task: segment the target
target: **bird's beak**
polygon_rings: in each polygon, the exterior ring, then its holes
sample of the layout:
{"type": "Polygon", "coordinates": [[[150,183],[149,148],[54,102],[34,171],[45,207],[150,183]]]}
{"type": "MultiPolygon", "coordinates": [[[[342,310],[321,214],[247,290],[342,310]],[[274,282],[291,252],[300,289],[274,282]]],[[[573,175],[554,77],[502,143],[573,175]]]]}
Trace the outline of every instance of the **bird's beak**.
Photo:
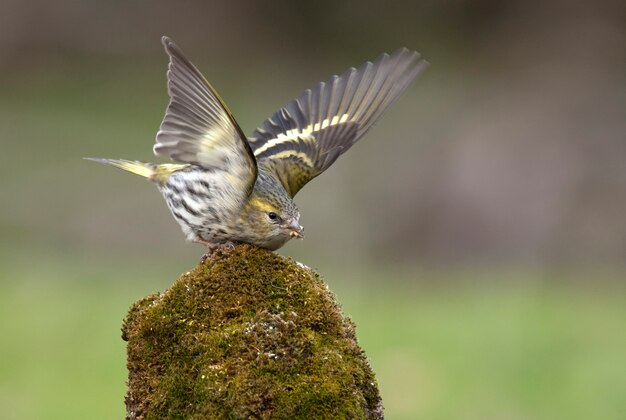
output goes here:
{"type": "Polygon", "coordinates": [[[303,239],[304,237],[303,227],[301,226],[297,220],[293,219],[292,219],[288,221],[282,226],[282,227],[288,230],[289,230],[289,235],[294,238],[303,239]]]}

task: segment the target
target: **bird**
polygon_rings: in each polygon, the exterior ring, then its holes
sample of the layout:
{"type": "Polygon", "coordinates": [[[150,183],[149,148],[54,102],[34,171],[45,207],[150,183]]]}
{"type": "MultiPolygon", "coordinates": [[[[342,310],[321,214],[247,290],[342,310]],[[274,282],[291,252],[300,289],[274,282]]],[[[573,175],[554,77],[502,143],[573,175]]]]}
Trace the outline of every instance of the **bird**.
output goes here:
{"type": "Polygon", "coordinates": [[[239,243],[245,243],[276,251],[292,238],[304,238],[304,232],[294,197],[302,187],[327,169],[368,131],[428,65],[418,52],[401,48],[390,54],[383,54],[373,61],[367,62],[357,69],[353,67],[307,90],[270,116],[248,138],[244,133],[218,93],[171,39],[165,36],[161,40],[169,59],[167,82],[169,101],[153,147],[154,155],[168,158],[175,162],[160,164],[121,159],[85,158],[104,164],[113,166],[148,179],[155,184],[163,196],[170,211],[188,240],[204,245],[210,250],[239,243]]]}

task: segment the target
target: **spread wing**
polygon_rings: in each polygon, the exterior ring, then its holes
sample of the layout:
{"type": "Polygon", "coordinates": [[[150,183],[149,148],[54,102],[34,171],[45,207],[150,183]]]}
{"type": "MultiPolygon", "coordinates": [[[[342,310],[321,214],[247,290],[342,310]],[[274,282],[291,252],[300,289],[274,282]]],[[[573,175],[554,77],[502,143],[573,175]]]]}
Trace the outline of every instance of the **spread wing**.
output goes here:
{"type": "Polygon", "coordinates": [[[168,71],[168,90],[170,101],[156,138],[156,143],[153,149],[156,155],[165,156],[176,161],[198,165],[210,170],[223,171],[236,176],[228,178],[241,183],[240,188],[248,193],[252,190],[257,174],[256,160],[245,136],[230,112],[217,93],[196,68],[183,54],[181,50],[168,37],[163,37],[162,41],[170,60],[168,71]]]}
{"type": "Polygon", "coordinates": [[[358,69],[352,68],[340,76],[334,76],[326,82],[319,83],[315,88],[308,90],[279,110],[254,131],[249,141],[258,163],[275,175],[292,197],[308,182],[325,170],[367,132],[391,104],[395,102],[413,80],[428,64],[419,54],[403,48],[390,55],[384,53],[373,62],[367,62],[358,69]]]}

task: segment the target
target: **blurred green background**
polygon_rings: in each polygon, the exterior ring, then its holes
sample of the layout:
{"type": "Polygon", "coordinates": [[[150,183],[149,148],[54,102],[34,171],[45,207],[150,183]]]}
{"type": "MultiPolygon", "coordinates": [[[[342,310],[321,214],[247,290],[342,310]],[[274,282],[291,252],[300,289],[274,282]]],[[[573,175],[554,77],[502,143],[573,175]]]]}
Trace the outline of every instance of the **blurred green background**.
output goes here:
{"type": "Polygon", "coordinates": [[[85,156],[154,160],[150,149],[167,101],[165,82],[166,57],[161,48],[160,35],[172,36],[224,97],[246,133],[305,88],[402,45],[420,51],[433,65],[360,143],[297,196],[308,239],[291,243],[279,251],[321,271],[358,327],[358,336],[377,374],[388,419],[617,419],[626,417],[626,8],[620,1],[538,1],[304,2],[103,1],[59,2],[4,0],[0,6],[0,413],[2,419],[122,418],[125,387],[125,347],[120,337],[120,324],[129,306],[144,295],[167,288],[179,274],[194,266],[204,250],[186,242],[155,188],[139,178],[81,160],[85,156]]]}

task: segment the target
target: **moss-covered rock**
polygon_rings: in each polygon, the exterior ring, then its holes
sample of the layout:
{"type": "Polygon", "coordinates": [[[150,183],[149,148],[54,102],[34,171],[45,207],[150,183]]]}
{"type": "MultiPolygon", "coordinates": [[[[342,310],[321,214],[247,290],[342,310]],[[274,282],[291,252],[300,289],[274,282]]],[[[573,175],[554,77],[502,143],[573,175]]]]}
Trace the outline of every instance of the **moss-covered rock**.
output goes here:
{"type": "Polygon", "coordinates": [[[129,379],[126,399],[127,419],[178,418],[182,419],[231,418],[313,419],[320,418],[383,418],[382,404],[372,370],[356,340],[353,322],[342,315],[334,296],[316,273],[285,257],[247,245],[238,245],[234,249],[218,251],[192,271],[183,275],[166,292],[149,296],[132,305],[123,326],[123,339],[127,341],[129,379]]]}

